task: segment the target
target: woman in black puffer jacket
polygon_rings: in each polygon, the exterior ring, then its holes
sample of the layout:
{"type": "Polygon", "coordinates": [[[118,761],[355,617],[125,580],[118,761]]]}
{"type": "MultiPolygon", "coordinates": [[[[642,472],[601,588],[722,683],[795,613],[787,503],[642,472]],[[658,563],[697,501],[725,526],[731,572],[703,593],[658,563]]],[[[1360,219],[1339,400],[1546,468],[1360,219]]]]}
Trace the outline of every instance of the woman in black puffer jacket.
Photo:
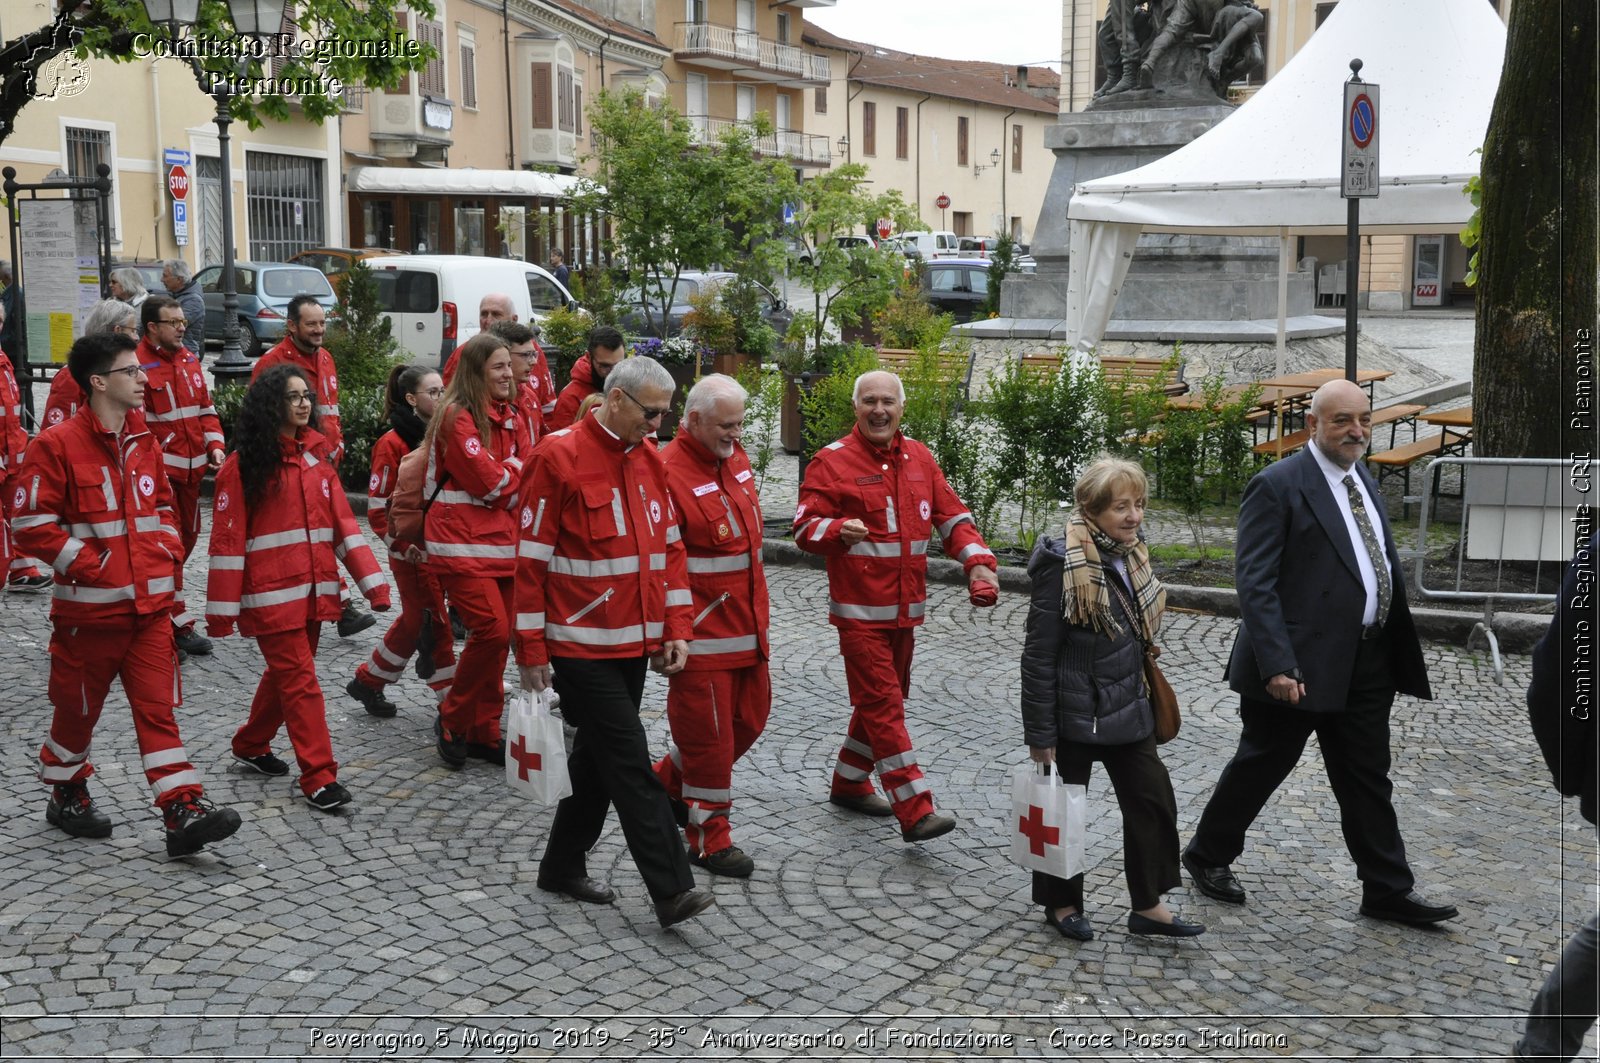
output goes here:
{"type": "MultiPolygon", "coordinates": [[[[1165,593],[1152,572],[1141,528],[1149,485],[1141,466],[1129,461],[1101,457],[1086,469],[1075,486],[1076,509],[1062,538],[1042,537],[1028,565],[1033,588],[1022,661],[1022,718],[1031,758],[1038,764],[1055,763],[1065,783],[1088,783],[1093,762],[1100,761],[1110,778],[1123,816],[1125,869],[1131,901],[1128,929],[1134,934],[1185,937],[1203,933],[1204,926],[1179,919],[1166,908],[1161,895],[1180,884],[1176,806],[1170,778],[1157,752],[1153,714],[1143,682],[1144,647],[1152,646],[1165,604],[1165,593]]],[[[1044,906],[1045,919],[1064,936],[1086,942],[1094,937],[1082,898],[1083,875],[1067,879],[1034,872],[1032,900],[1044,906]]]]}

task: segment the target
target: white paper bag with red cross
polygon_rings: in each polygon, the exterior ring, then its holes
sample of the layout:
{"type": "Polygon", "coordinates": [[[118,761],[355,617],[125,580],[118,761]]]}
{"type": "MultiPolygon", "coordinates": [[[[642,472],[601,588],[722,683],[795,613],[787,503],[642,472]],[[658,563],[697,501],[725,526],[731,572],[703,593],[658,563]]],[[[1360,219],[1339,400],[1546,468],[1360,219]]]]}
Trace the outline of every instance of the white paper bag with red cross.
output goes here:
{"type": "Polygon", "coordinates": [[[567,757],[562,722],[551,714],[552,689],[537,692],[520,691],[510,706],[506,731],[506,777],[512,788],[545,805],[553,805],[572,793],[567,767],[567,757]]]}
{"type": "Polygon", "coordinates": [[[1085,864],[1086,789],[1082,784],[1064,784],[1054,764],[1030,763],[1015,768],[1013,779],[1013,795],[1010,828],[1010,856],[1020,867],[1068,879],[1083,872],[1085,864]]]}

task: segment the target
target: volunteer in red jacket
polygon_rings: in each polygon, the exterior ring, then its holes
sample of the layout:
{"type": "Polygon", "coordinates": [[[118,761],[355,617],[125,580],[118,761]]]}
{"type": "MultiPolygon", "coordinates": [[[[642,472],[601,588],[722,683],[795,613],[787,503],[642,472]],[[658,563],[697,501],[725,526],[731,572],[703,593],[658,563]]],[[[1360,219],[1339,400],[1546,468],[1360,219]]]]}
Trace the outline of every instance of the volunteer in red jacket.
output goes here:
{"type": "Polygon", "coordinates": [[[206,802],[201,779],[185,751],[172,709],[181,696],[170,615],[181,545],[160,450],[141,413],[143,373],[132,337],[104,333],[80,337],[69,350],[67,368],[90,397],[71,419],[42,431],[30,446],[11,492],[18,549],[50,563],[57,575],[51,618],[49,697],[55,714],[40,755],[41,779],[54,788],[45,813],[49,823],[76,837],[105,838],[112,834],[113,822],[93,805],[86,782],[95,771],[88,758],[92,736],[113,678],[120,678],[131,710],[144,773],[165,821],[167,855],[188,855],[235,832],[241,822],[236,812],[206,802]]]}
{"type": "MultiPolygon", "coordinates": [[[[23,417],[22,395],[11,362],[4,351],[0,351],[0,580],[5,580],[4,587],[14,592],[39,593],[51,588],[53,577],[40,571],[31,558],[16,551],[11,537],[10,520],[14,513],[9,485],[15,478],[20,467],[28,441],[27,429],[23,417]]],[[[0,302],[0,329],[4,324],[6,310],[0,302]]],[[[71,377],[63,368],[56,373],[58,377],[71,377]]]]}
{"type": "MultiPolygon", "coordinates": [[[[535,439],[544,432],[546,421],[554,411],[557,397],[546,354],[538,343],[539,329],[536,322],[521,323],[516,316],[511,298],[503,293],[489,293],[480,300],[479,315],[479,332],[490,331],[499,325],[514,324],[529,330],[530,336],[523,340],[512,340],[509,333],[501,336],[514,344],[530,342],[533,362],[528,379],[538,397],[539,422],[535,439]]],[[[455,372],[462,348],[458,347],[448,358],[442,370],[443,378],[447,387],[455,372]]]]}
{"type": "MultiPolygon", "coordinates": [[[[279,364],[294,364],[312,382],[318,415],[318,430],[322,438],[323,456],[337,472],[344,454],[337,370],[331,353],[322,346],[327,330],[326,311],[314,296],[302,294],[291,299],[286,310],[285,338],[255,361],[252,382],[268,369],[279,364]]],[[[349,637],[376,624],[376,618],[358,608],[341,581],[341,614],[336,625],[340,637],[349,637]]]]}
{"type": "Polygon", "coordinates": [[[351,794],[339,783],[314,659],[322,623],[339,618],[338,563],[342,561],[359,588],[380,612],[389,606],[389,589],[350,509],[336,469],[322,457],[327,443],[315,428],[315,386],[298,367],[281,364],[259,375],[245,394],[234,429],[233,449],[216,476],[206,625],[214,637],[239,632],[255,639],[266,664],[246,721],[232,739],[234,759],[265,776],[286,776],[289,766],[271,751],[271,741],[285,727],[301,771],[299,784],[308,804],[327,812],[350,802],[351,794]]]}
{"type": "Polygon", "coordinates": [[[607,391],[606,382],[609,372],[623,360],[625,342],[621,334],[614,328],[602,326],[591,330],[588,339],[587,352],[574,363],[569,382],[562,391],[552,414],[547,421],[548,430],[553,431],[573,425],[577,420],[580,407],[584,399],[591,395],[604,395],[607,391]]]}
{"type": "Polygon", "coordinates": [[[399,595],[400,612],[367,662],[361,665],[345,690],[372,715],[381,718],[395,717],[398,707],[383,694],[386,685],[398,681],[413,653],[427,653],[427,662],[419,661],[418,670],[441,703],[449,690],[456,672],[453,645],[442,591],[436,578],[425,562],[425,553],[408,544],[396,542],[389,532],[388,503],[396,484],[401,460],[419,446],[444,390],[439,373],[421,365],[401,365],[390,371],[385,394],[385,417],[393,427],[373,444],[367,515],[372,530],[388,546],[390,568],[399,595]],[[432,614],[431,644],[425,648],[418,643],[425,615],[432,614]]]}
{"type": "Polygon", "coordinates": [[[993,605],[997,598],[996,560],[983,541],[967,508],[953,491],[927,448],[898,431],[905,401],[902,383],[892,372],[874,371],[857,378],[853,395],[857,424],[847,436],[822,448],[808,466],[794,522],[794,539],[801,549],[827,557],[830,622],[837,627],[853,712],[832,780],[830,802],[847,809],[874,816],[896,815],[907,842],[925,841],[955,828],[955,818],[935,813],[930,787],[918,764],[905,723],[904,698],[908,694],[915,628],[922,623],[926,596],[926,548],[932,533],[938,532],[946,554],[964,564],[973,605],[993,605]],[[889,801],[875,795],[870,777],[875,769],[889,801]]]}
{"type": "Polygon", "coordinates": [[[647,437],[669,406],[674,386],[670,374],[651,358],[634,358],[609,373],[605,403],[593,415],[541,442],[524,485],[516,603],[516,650],[523,689],[544,690],[554,680],[565,720],[577,729],[568,765],[573,794],[559,803],[536,881],[539,888],[589,903],[610,904],[616,896],[609,886],[588,876],[585,856],[598,840],[611,804],[653,902],[659,924],[667,927],[700,913],[715,902],[710,893],[696,890],[692,870],[678,835],[667,793],[654,771],[639,713],[647,659],[665,676],[677,675],[686,663],[693,616],[681,538],[661,458],[647,437]]]}
{"type": "MultiPolygon", "coordinates": [[[[182,539],[184,562],[192,553],[200,533],[199,491],[204,474],[220,467],[224,454],[224,438],[205,380],[200,360],[182,343],[187,326],[183,309],[170,296],[148,295],[140,309],[141,335],[138,354],[146,374],[144,413],[151,430],[160,444],[182,539]]],[[[182,596],[182,567],[172,613],[178,648],[193,656],[212,653],[211,642],[194,631],[195,617],[187,612],[182,596]]]]}
{"type": "Polygon", "coordinates": [[[510,355],[503,339],[483,332],[465,344],[457,372],[449,384],[423,441],[429,452],[422,497],[433,499],[424,521],[427,556],[452,606],[459,612],[469,635],[457,663],[455,682],[440,707],[439,755],[451,768],[460,768],[468,757],[504,765],[500,722],[504,707],[503,675],[510,644],[518,535],[517,494],[531,446],[525,426],[512,405],[514,381],[510,355]]]}
{"type": "Polygon", "coordinates": [[[662,453],[687,558],[686,567],[693,600],[693,636],[685,669],[670,679],[667,710],[671,733],[668,755],[657,763],[656,772],[684,819],[691,862],[721,876],[746,877],[754,871],[754,861],[732,842],[729,825],[732,767],[763,731],[771,706],[768,592],[762,564],[763,522],[752,471],[740,442],[748,395],[733,378],[718,374],[704,377],[688,393],[682,429],[662,453]]]}
{"type": "Polygon", "coordinates": [[[505,343],[511,356],[514,381],[514,396],[512,404],[526,426],[531,441],[535,446],[544,433],[544,417],[538,382],[539,350],[534,341],[535,331],[529,326],[514,320],[507,320],[494,323],[487,331],[505,343]]]}

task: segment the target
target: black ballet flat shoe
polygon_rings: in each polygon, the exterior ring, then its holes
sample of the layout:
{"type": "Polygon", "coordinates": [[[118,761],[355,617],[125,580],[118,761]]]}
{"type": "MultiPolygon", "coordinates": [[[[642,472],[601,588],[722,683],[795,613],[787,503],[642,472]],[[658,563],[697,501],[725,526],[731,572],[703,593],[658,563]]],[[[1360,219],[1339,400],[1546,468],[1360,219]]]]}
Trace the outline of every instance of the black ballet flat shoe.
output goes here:
{"type": "Polygon", "coordinates": [[[1082,911],[1056,919],[1051,908],[1045,907],[1044,912],[1045,921],[1052,926],[1065,938],[1086,942],[1093,940],[1094,932],[1091,924],[1082,911]]]}
{"type": "Polygon", "coordinates": [[[1128,917],[1128,929],[1131,934],[1142,936],[1192,937],[1205,933],[1206,928],[1203,924],[1185,921],[1175,915],[1170,923],[1161,922],[1134,912],[1128,917]]]}

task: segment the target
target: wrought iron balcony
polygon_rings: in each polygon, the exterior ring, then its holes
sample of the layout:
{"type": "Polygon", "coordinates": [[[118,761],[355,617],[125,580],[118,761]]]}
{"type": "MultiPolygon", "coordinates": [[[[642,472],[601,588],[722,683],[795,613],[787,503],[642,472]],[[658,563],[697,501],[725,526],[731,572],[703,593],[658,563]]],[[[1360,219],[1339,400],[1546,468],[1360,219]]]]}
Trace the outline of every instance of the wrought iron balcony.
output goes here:
{"type": "MultiPolygon", "coordinates": [[[[831,166],[834,159],[833,145],[825,135],[809,134],[795,130],[780,130],[756,139],[755,148],[758,154],[768,157],[783,157],[799,165],[831,166]]],[[[697,143],[705,144],[718,142],[725,131],[745,124],[737,120],[699,115],[689,115],[685,117],[690,124],[697,143]]]]}
{"type": "Polygon", "coordinates": [[[827,84],[831,79],[831,62],[828,56],[805,52],[800,48],[763,38],[751,31],[706,22],[676,23],[673,58],[696,65],[733,71],[754,79],[802,84],[827,84]]]}

